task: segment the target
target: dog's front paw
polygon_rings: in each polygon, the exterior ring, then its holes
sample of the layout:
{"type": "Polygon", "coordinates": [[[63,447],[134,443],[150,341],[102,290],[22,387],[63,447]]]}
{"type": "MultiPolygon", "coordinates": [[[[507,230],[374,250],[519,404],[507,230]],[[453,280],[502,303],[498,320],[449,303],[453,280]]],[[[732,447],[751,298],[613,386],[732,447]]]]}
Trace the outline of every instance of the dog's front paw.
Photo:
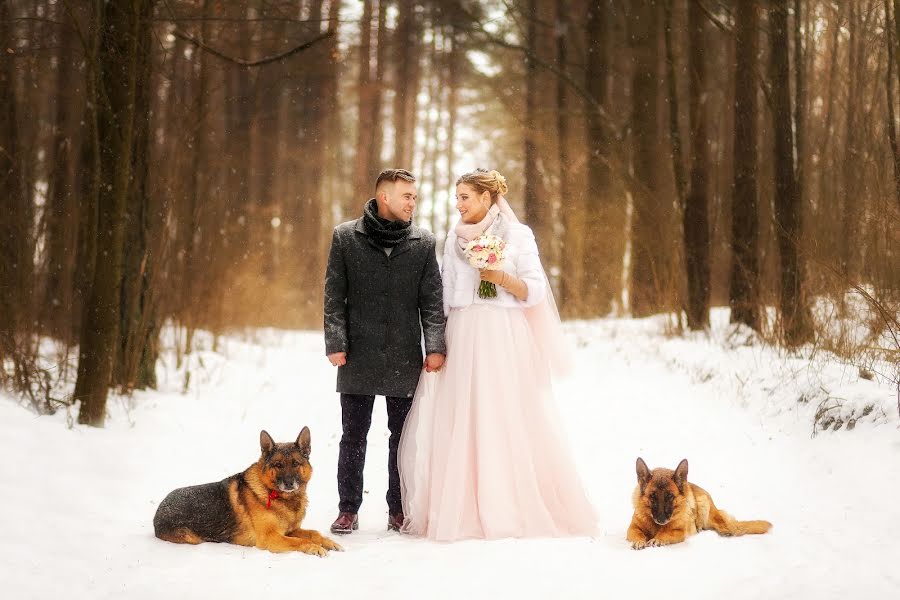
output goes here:
{"type": "Polygon", "coordinates": [[[653,547],[659,547],[663,545],[659,540],[655,539],[652,539],[644,541],[636,541],[632,542],[632,549],[637,550],[653,547]]]}
{"type": "Polygon", "coordinates": [[[326,548],[320,545],[316,544],[310,544],[302,549],[303,552],[311,555],[315,555],[321,557],[325,557],[328,552],[326,548]]]}
{"type": "Polygon", "coordinates": [[[322,545],[326,550],[343,552],[344,548],[336,542],[330,539],[323,536],[322,545]]]}

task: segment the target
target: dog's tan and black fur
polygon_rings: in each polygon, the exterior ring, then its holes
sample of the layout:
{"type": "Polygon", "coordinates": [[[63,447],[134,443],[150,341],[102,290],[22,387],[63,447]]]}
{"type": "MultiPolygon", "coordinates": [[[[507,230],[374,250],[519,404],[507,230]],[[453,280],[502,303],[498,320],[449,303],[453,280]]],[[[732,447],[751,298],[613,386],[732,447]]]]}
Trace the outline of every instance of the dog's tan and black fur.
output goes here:
{"type": "Polygon", "coordinates": [[[218,482],[176,489],[168,494],[158,507],[154,520],[155,535],[161,539],[176,543],[223,542],[256,547],[274,552],[298,551],[323,556],[330,550],[342,550],[341,546],[317,532],[300,528],[308,503],[306,488],[312,474],[309,458],[311,444],[309,428],[304,427],[294,443],[275,443],[266,431],[260,433],[261,454],[257,462],[244,471],[218,482]]]}
{"type": "Polygon", "coordinates": [[[678,543],[702,530],[711,529],[724,536],[766,533],[771,527],[771,523],[762,520],[746,521],[737,521],[727,513],[718,509],[709,494],[701,488],[687,481],[688,463],[686,459],[682,460],[674,471],[662,468],[650,470],[642,459],[638,457],[636,465],[638,483],[633,494],[634,513],[626,537],[635,549],[678,543]]]}

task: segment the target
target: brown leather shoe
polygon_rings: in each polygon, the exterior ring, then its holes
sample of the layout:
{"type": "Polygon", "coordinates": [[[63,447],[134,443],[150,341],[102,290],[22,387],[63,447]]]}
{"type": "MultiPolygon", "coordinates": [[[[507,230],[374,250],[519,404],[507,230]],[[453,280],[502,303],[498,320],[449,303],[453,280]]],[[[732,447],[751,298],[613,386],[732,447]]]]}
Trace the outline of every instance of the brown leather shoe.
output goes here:
{"type": "Polygon", "coordinates": [[[337,534],[349,534],[358,529],[358,516],[356,513],[346,512],[340,512],[337,518],[332,524],[330,528],[331,532],[337,534]]]}
{"type": "Polygon", "coordinates": [[[388,529],[399,532],[402,527],[404,523],[404,516],[403,512],[393,514],[389,515],[388,524],[388,529]]]}

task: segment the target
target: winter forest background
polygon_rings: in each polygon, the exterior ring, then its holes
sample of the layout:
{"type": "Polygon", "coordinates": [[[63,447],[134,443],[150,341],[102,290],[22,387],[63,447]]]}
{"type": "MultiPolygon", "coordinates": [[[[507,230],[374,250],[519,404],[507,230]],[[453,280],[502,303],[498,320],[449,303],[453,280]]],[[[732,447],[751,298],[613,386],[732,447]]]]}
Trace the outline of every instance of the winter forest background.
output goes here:
{"type": "Polygon", "coordinates": [[[900,0],[445,0],[0,0],[0,382],[44,414],[80,401],[79,422],[103,425],[108,390],[154,387],[161,329],[172,327],[178,360],[192,353],[198,329],[217,335],[248,327],[320,329],[324,264],[333,225],[358,216],[380,169],[406,167],[419,176],[418,222],[437,233],[439,247],[454,217],[453,185],[458,174],[478,166],[496,169],[508,177],[511,203],[534,229],[564,319],[667,314],[667,332],[707,328],[711,306],[731,307],[730,320],[755,329],[762,341],[790,349],[810,344],[861,366],[899,364],[897,308],[900,304],[900,152],[897,139],[900,80],[900,0]],[[75,377],[74,391],[57,383],[75,377]]]}

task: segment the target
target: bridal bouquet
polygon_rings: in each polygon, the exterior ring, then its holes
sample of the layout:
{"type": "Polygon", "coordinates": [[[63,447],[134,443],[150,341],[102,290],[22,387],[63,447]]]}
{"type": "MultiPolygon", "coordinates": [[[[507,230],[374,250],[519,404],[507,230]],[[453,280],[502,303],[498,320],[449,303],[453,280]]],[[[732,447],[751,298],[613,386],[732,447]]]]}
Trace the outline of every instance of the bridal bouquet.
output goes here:
{"type": "MultiPolygon", "coordinates": [[[[465,255],[470,265],[478,269],[498,270],[502,269],[506,244],[502,239],[494,235],[485,234],[470,241],[465,248],[465,255]]],[[[488,281],[481,281],[478,291],[479,298],[493,298],[497,296],[496,284],[488,281]]]]}

